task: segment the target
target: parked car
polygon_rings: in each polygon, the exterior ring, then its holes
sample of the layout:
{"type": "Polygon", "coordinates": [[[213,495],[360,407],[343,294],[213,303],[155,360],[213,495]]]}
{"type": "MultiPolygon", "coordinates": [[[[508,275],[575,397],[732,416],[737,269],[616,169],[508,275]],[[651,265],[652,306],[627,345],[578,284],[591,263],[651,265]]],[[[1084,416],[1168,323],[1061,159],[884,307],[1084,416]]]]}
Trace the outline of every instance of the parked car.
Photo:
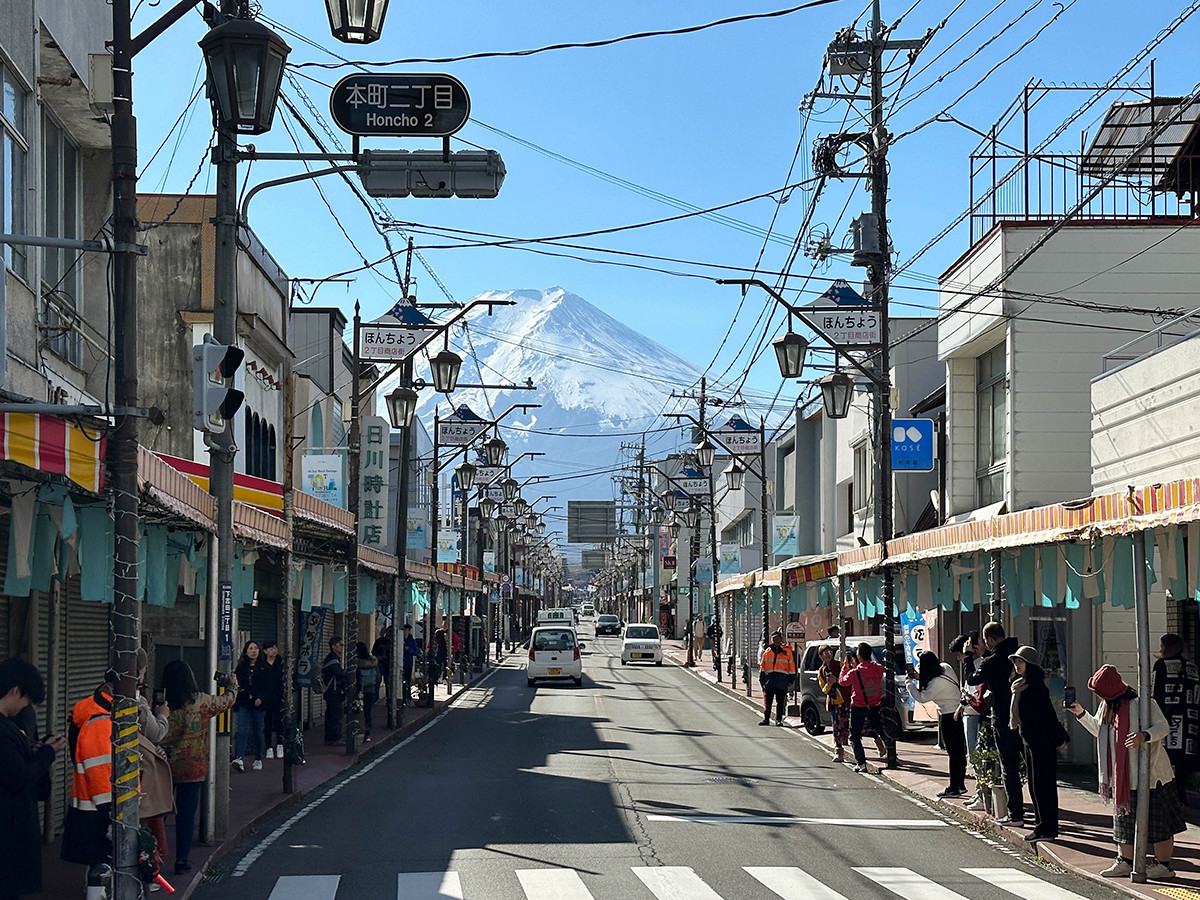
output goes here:
{"type": "MultiPolygon", "coordinates": [[[[820,667],[819,649],[829,642],[837,647],[837,641],[816,641],[808,643],[802,654],[799,670],[799,712],[801,723],[810,734],[820,734],[832,724],[826,705],[826,698],[818,684],[817,671],[820,667]]],[[[898,636],[894,644],[898,649],[894,661],[898,688],[896,706],[904,731],[909,732],[937,727],[937,722],[915,721],[909,706],[909,697],[903,686],[907,668],[903,657],[903,642],[898,636]]],[[[859,643],[865,642],[871,646],[873,656],[878,663],[883,664],[884,636],[880,635],[847,637],[847,651],[853,653],[859,643]]]]}
{"type": "Polygon", "coordinates": [[[621,634],[624,624],[618,616],[610,614],[601,614],[597,619],[595,627],[595,632],[597,636],[604,635],[617,635],[621,634]]]}
{"type": "Polygon", "coordinates": [[[574,628],[566,625],[551,625],[534,627],[528,642],[527,685],[532,688],[538,679],[571,679],[577,687],[582,684],[582,665],[581,652],[586,646],[579,642],[574,628]]]}
{"type": "Polygon", "coordinates": [[[622,666],[637,661],[653,662],[657,665],[662,665],[663,655],[660,632],[656,625],[644,623],[627,625],[624,632],[621,656],[622,666]]]}

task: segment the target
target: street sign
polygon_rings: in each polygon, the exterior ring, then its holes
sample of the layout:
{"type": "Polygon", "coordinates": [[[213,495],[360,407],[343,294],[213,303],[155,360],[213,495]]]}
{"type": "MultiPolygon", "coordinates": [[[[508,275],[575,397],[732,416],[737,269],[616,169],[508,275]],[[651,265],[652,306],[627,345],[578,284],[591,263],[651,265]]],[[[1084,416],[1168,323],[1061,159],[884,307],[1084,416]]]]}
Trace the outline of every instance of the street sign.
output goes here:
{"type": "Polygon", "coordinates": [[[485,486],[490,485],[503,477],[506,470],[505,466],[476,465],[475,480],[477,486],[485,486]]]}
{"type": "Polygon", "coordinates": [[[464,446],[470,444],[490,427],[490,423],[471,411],[467,406],[463,404],[449,416],[439,421],[437,438],[442,446],[464,446]]]}
{"type": "Polygon", "coordinates": [[[750,424],[740,417],[734,415],[725,426],[710,433],[717,443],[730,454],[743,457],[758,455],[762,449],[762,435],[760,429],[750,424]]]}
{"type": "Polygon", "coordinates": [[[412,355],[429,340],[442,330],[438,327],[426,327],[396,324],[362,323],[360,327],[360,358],[365,361],[400,362],[412,355]]]}
{"type": "Polygon", "coordinates": [[[470,113],[470,99],[466,88],[458,79],[446,74],[357,73],[343,78],[334,87],[330,96],[330,109],[333,119],[344,132],[360,136],[423,137],[446,137],[459,131],[468,121],[470,113]]]}
{"type": "Polygon", "coordinates": [[[881,337],[881,323],[879,310],[859,294],[845,281],[837,280],[808,307],[815,323],[833,343],[841,345],[868,345],[879,344],[881,337]]]}
{"type": "Polygon", "coordinates": [[[907,419],[892,419],[892,433],[891,448],[893,472],[927,472],[934,470],[935,460],[934,420],[925,418],[907,419]]]}
{"type": "Polygon", "coordinates": [[[664,556],[662,559],[662,568],[669,570],[673,570],[677,568],[677,557],[673,556],[664,556]]]}
{"type": "Polygon", "coordinates": [[[788,622],[785,627],[785,641],[788,643],[797,643],[805,641],[806,635],[803,624],[799,622],[788,622]]]}
{"type": "Polygon", "coordinates": [[[685,492],[692,495],[707,493],[708,487],[708,483],[706,478],[683,478],[678,481],[679,487],[685,492]]]}

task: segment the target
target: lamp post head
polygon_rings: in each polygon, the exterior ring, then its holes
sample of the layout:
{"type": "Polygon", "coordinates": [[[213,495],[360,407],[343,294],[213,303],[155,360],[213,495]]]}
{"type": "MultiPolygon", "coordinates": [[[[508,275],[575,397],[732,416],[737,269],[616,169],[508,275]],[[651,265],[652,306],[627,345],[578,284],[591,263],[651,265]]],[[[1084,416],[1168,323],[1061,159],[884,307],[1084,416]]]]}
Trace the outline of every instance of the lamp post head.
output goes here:
{"type": "Polygon", "coordinates": [[[509,477],[502,480],[500,484],[504,495],[504,499],[508,502],[513,502],[517,495],[520,486],[515,478],[509,477]]]}
{"type": "Polygon", "coordinates": [[[713,464],[717,448],[706,436],[700,444],[696,445],[695,452],[698,463],[701,468],[708,468],[713,464]]]}
{"type": "Polygon", "coordinates": [[[504,440],[498,436],[496,436],[484,442],[483,449],[489,466],[499,466],[503,464],[503,461],[508,448],[504,440]]]}
{"type": "Polygon", "coordinates": [[[498,505],[496,501],[489,497],[485,496],[478,502],[478,507],[481,515],[486,519],[490,519],[495,513],[498,505]]]}
{"type": "Polygon", "coordinates": [[[818,383],[821,391],[825,415],[832,419],[842,419],[847,417],[854,390],[854,380],[848,373],[836,371],[820,379],[818,383]]]}
{"type": "Polygon", "coordinates": [[[523,517],[529,512],[529,502],[518,496],[513,499],[513,502],[514,509],[518,516],[523,517]]]}
{"type": "Polygon", "coordinates": [[[728,487],[730,491],[738,491],[743,488],[745,471],[739,463],[735,460],[731,466],[725,472],[728,487]]]}
{"type": "Polygon", "coordinates": [[[206,63],[209,92],[221,126],[236,133],[254,135],[265,133],[270,130],[282,81],[284,67],[290,48],[278,35],[264,25],[254,20],[234,18],[210,30],[199,43],[206,63]]]}
{"type": "Polygon", "coordinates": [[[443,349],[430,362],[432,378],[435,390],[442,393],[452,393],[456,388],[462,364],[462,359],[459,355],[448,349],[443,349]]]}
{"type": "Polygon", "coordinates": [[[800,335],[790,330],[783,335],[776,339],[773,343],[781,376],[786,379],[792,379],[799,378],[802,374],[809,341],[800,335]]]}
{"type": "Polygon", "coordinates": [[[460,488],[464,493],[470,491],[474,484],[476,469],[474,465],[468,462],[463,462],[457,467],[455,471],[460,488]]]}
{"type": "Polygon", "coordinates": [[[364,44],[374,42],[381,37],[383,23],[389,0],[325,0],[332,34],[340,42],[364,44]]]}
{"type": "Polygon", "coordinates": [[[396,429],[408,427],[412,422],[418,402],[418,393],[410,387],[401,386],[384,396],[391,424],[396,429]]]}

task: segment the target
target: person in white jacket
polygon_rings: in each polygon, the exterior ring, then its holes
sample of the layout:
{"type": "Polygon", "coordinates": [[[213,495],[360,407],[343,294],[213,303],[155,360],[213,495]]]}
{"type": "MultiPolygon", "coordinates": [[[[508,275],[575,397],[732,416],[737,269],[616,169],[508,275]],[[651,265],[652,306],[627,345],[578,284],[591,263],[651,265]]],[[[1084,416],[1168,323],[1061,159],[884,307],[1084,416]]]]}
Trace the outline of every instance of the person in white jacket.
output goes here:
{"type": "Polygon", "coordinates": [[[939,714],[939,729],[942,743],[946,750],[949,761],[949,786],[936,796],[943,798],[957,798],[967,795],[965,783],[967,759],[965,733],[955,714],[959,708],[961,696],[960,685],[951,666],[941,663],[934,651],[923,651],[918,656],[918,668],[914,670],[910,665],[906,684],[909,695],[918,702],[936,704],[939,714]]]}
{"type": "Polygon", "coordinates": [[[1153,845],[1154,862],[1146,868],[1146,877],[1158,880],[1175,878],[1171,864],[1175,835],[1187,829],[1174,781],[1174,773],[1162,743],[1170,728],[1168,721],[1156,702],[1149,700],[1149,723],[1141,722],[1137,692],[1125,682],[1114,667],[1106,664],[1091,677],[1087,686],[1102,700],[1096,713],[1090,713],[1076,702],[1066,707],[1090,733],[1098,736],[1099,792],[1105,802],[1112,801],[1114,808],[1114,838],[1119,853],[1115,862],[1100,874],[1109,877],[1126,877],[1132,874],[1138,779],[1137,754],[1129,752],[1148,742],[1150,750],[1148,843],[1153,845]]]}

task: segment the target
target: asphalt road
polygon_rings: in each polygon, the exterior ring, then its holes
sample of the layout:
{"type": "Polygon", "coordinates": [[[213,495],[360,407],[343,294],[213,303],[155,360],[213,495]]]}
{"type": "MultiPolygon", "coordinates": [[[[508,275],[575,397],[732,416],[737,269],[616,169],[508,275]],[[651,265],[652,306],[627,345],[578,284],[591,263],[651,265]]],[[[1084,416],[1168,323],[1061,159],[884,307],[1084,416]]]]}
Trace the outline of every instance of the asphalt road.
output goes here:
{"type": "Polygon", "coordinates": [[[1068,900],[1124,896],[977,837],[918,801],[870,776],[856,775],[792,729],[757,726],[758,714],[675,666],[620,666],[619,639],[585,634],[584,682],[526,686],[521,656],[512,657],[451,708],[387,754],[316,793],[307,805],[271,823],[224,861],[220,876],[200,888],[195,897],[291,900],[464,898],[468,900],[721,900],[911,898],[925,900],[1068,900]]]}

